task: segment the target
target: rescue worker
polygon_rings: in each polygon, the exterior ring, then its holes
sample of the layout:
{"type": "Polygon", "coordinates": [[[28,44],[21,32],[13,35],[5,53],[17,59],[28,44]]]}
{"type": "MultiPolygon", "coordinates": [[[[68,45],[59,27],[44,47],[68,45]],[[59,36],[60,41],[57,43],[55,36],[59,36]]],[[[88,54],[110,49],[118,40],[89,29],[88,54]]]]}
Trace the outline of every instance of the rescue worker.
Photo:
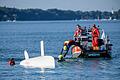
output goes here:
{"type": "MultiPolygon", "coordinates": [[[[73,45],[78,46],[80,46],[81,47],[79,42],[75,42],[74,40],[67,40],[69,41],[65,41],[63,47],[59,56],[58,57],[59,61],[65,60],[64,59],[64,58],[68,52],[70,47],[73,45]]],[[[82,47],[81,49],[83,49],[82,47]]]]}
{"type": "Polygon", "coordinates": [[[92,44],[93,50],[99,50],[98,43],[98,39],[100,34],[99,30],[94,23],[92,30],[92,44]]]}
{"type": "Polygon", "coordinates": [[[75,41],[79,41],[80,37],[82,33],[82,29],[80,25],[77,25],[77,27],[74,33],[74,35],[75,41]]]}
{"type": "Polygon", "coordinates": [[[64,58],[68,52],[70,47],[72,47],[70,46],[75,44],[75,41],[73,40],[67,40],[69,41],[65,41],[63,45],[63,47],[59,56],[58,57],[59,61],[65,60],[64,59],[64,58]]]}

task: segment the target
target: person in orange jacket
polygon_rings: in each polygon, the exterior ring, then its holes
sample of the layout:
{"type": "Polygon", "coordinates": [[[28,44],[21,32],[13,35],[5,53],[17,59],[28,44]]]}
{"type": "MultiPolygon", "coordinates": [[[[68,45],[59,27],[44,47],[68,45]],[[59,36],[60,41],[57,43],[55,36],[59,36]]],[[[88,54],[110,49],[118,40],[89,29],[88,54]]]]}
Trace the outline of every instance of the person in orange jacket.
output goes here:
{"type": "Polygon", "coordinates": [[[99,30],[94,23],[92,30],[92,44],[93,50],[99,50],[98,43],[98,39],[100,34],[99,30]]]}
{"type": "Polygon", "coordinates": [[[74,33],[75,41],[79,40],[80,35],[81,37],[82,29],[80,25],[77,25],[77,27],[74,33]]]}

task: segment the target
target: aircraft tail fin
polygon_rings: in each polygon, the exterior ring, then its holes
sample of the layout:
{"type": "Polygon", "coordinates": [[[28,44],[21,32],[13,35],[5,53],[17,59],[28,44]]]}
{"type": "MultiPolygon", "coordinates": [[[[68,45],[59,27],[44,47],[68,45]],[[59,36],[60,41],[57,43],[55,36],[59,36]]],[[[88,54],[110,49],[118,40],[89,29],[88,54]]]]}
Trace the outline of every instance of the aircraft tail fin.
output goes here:
{"type": "Polygon", "coordinates": [[[26,50],[24,50],[24,53],[25,59],[29,59],[29,56],[26,50]]]}
{"type": "Polygon", "coordinates": [[[44,56],[44,42],[42,41],[40,42],[41,46],[41,56],[44,56]]]}

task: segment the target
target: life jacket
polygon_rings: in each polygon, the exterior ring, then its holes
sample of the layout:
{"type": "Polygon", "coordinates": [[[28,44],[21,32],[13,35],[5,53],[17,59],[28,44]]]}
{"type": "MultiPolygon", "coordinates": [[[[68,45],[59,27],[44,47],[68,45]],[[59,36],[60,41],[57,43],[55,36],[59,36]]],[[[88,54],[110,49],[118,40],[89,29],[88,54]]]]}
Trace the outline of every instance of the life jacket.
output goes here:
{"type": "Polygon", "coordinates": [[[99,37],[100,33],[98,29],[99,28],[92,28],[92,37],[99,37]]]}
{"type": "Polygon", "coordinates": [[[78,37],[82,32],[82,30],[77,28],[74,33],[74,37],[78,37]]]}

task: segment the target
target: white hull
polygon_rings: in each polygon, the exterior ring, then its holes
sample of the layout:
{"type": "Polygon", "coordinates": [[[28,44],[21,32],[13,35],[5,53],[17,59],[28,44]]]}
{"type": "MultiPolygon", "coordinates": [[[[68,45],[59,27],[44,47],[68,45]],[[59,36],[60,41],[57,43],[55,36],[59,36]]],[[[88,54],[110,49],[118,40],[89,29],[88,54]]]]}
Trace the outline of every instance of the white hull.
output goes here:
{"type": "Polygon", "coordinates": [[[38,57],[32,58],[25,60],[21,61],[20,64],[21,65],[26,67],[35,68],[55,68],[55,61],[53,57],[51,56],[42,56],[38,57]]]}

